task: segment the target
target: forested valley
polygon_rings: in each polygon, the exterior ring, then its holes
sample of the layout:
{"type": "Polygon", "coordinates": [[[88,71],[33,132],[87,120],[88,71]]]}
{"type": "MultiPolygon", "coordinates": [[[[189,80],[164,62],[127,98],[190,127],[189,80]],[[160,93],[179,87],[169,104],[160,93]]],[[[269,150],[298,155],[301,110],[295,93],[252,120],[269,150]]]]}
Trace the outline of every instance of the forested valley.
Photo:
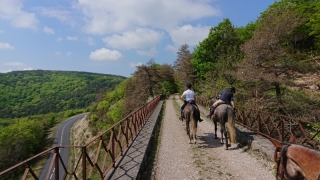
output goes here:
{"type": "Polygon", "coordinates": [[[115,86],[119,84],[127,78],[122,76],[83,72],[61,71],[35,70],[31,71],[17,71],[6,73],[0,73],[0,166],[0,171],[24,160],[42,151],[51,146],[52,141],[48,139],[52,127],[56,126],[60,122],[65,119],[74,115],[90,111],[89,106],[98,100],[100,94],[101,97],[106,92],[114,90],[115,86]]]}
{"type": "MultiPolygon", "coordinates": [[[[235,27],[229,19],[225,19],[216,26],[211,28],[207,38],[202,41],[192,50],[187,43],[182,45],[178,51],[176,60],[172,60],[173,64],[158,64],[154,58],[142,65],[138,66],[132,76],[126,79],[118,77],[120,81],[116,81],[114,90],[95,91],[92,96],[79,89],[80,99],[85,96],[98,100],[90,104],[85,101],[72,100],[68,98],[72,93],[60,93],[61,101],[57,101],[56,112],[69,109],[85,108],[89,111],[88,118],[91,131],[96,134],[107,129],[134,110],[140,107],[154,97],[161,94],[167,96],[173,93],[180,93],[184,90],[187,82],[191,82],[198,97],[209,98],[216,97],[221,91],[231,85],[236,88],[235,101],[237,109],[251,109],[281,114],[319,123],[320,101],[320,1],[302,0],[283,0],[274,3],[265,10],[257,20],[253,21],[242,27],[235,27]]],[[[51,112],[52,104],[42,104],[43,110],[36,110],[35,106],[41,97],[51,97],[50,88],[41,96],[38,92],[34,94],[35,99],[27,99],[27,95],[21,92],[26,99],[21,101],[21,105],[11,102],[9,106],[14,108],[4,111],[1,106],[1,117],[18,117],[35,112],[51,112]],[[32,107],[25,109],[21,107],[32,107]]],[[[0,157],[6,149],[2,149],[8,141],[1,141],[6,139],[0,129],[0,157]]],[[[5,91],[13,94],[9,96],[17,99],[15,101],[20,102],[14,94],[13,89],[5,91]]],[[[69,86],[80,83],[64,81],[69,86]]],[[[313,129],[319,129],[319,127],[310,127],[310,134],[313,129]]],[[[8,98],[0,99],[1,104],[8,98]]],[[[88,85],[82,82],[82,88],[88,85]]],[[[22,141],[13,141],[20,145],[22,141]]],[[[21,119],[19,123],[26,123],[21,119]]],[[[9,131],[14,131],[14,127],[9,131]]],[[[31,152],[27,155],[35,154],[31,152]]]]}

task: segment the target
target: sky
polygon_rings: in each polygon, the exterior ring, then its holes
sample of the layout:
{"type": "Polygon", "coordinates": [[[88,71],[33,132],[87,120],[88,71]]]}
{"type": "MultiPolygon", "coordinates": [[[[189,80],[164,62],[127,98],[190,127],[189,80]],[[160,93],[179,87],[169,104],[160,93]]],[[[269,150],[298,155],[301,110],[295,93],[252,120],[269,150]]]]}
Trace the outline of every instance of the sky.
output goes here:
{"type": "Polygon", "coordinates": [[[250,22],[257,20],[261,13],[274,3],[274,0],[0,0],[0,74],[20,70],[47,70],[78,71],[108,74],[130,77],[136,70],[136,66],[145,64],[152,59],[159,64],[173,64],[177,57],[177,53],[182,44],[188,44],[191,52],[203,40],[208,37],[210,28],[215,27],[227,17],[235,27],[245,26],[250,22]]]}

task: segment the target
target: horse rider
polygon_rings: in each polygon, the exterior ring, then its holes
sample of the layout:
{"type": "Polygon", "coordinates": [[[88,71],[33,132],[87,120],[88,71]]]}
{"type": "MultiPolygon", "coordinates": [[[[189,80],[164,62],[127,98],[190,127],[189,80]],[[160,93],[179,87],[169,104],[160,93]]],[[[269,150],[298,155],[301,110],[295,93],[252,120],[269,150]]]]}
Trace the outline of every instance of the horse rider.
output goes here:
{"type": "MultiPolygon", "coordinates": [[[[181,96],[181,98],[182,100],[185,95],[186,100],[185,98],[184,103],[181,107],[181,115],[179,119],[182,120],[183,116],[183,111],[185,107],[188,104],[186,103],[195,104],[197,106],[195,102],[195,100],[196,96],[194,91],[192,89],[191,91],[192,85],[191,83],[188,83],[186,84],[187,90],[185,90],[181,96]]],[[[199,114],[198,121],[200,122],[204,121],[200,118],[200,112],[199,114]]]]}
{"type": "Polygon", "coordinates": [[[211,110],[209,115],[207,115],[207,117],[211,117],[211,114],[212,116],[216,108],[219,104],[227,104],[232,105],[230,106],[234,109],[235,107],[234,102],[234,98],[233,94],[236,92],[235,87],[231,86],[229,88],[224,90],[220,93],[219,98],[218,100],[214,102],[210,108],[210,110],[211,110]]]}

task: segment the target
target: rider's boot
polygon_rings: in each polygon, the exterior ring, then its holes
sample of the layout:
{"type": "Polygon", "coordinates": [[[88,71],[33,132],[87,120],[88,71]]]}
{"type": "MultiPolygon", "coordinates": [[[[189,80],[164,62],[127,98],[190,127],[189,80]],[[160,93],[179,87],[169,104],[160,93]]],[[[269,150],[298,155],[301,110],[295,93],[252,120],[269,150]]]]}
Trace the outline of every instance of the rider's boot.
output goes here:
{"type": "Polygon", "coordinates": [[[213,114],[215,110],[215,107],[211,106],[210,109],[210,114],[206,116],[208,117],[206,118],[210,118],[213,114]]]}
{"type": "Polygon", "coordinates": [[[183,120],[183,111],[181,111],[181,117],[180,115],[179,120],[183,120]]]}

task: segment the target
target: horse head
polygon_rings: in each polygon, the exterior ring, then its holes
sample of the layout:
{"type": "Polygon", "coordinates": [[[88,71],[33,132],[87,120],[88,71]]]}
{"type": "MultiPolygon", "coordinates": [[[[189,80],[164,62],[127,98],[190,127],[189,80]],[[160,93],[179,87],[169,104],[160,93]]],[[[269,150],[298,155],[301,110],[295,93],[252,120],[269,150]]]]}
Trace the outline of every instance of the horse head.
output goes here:
{"type": "Polygon", "coordinates": [[[320,157],[320,152],[300,145],[296,144],[296,138],[292,135],[288,143],[282,143],[269,137],[269,139],[275,147],[274,157],[274,161],[277,165],[277,178],[289,180],[304,179],[320,179],[320,163],[319,165],[320,157]]]}

